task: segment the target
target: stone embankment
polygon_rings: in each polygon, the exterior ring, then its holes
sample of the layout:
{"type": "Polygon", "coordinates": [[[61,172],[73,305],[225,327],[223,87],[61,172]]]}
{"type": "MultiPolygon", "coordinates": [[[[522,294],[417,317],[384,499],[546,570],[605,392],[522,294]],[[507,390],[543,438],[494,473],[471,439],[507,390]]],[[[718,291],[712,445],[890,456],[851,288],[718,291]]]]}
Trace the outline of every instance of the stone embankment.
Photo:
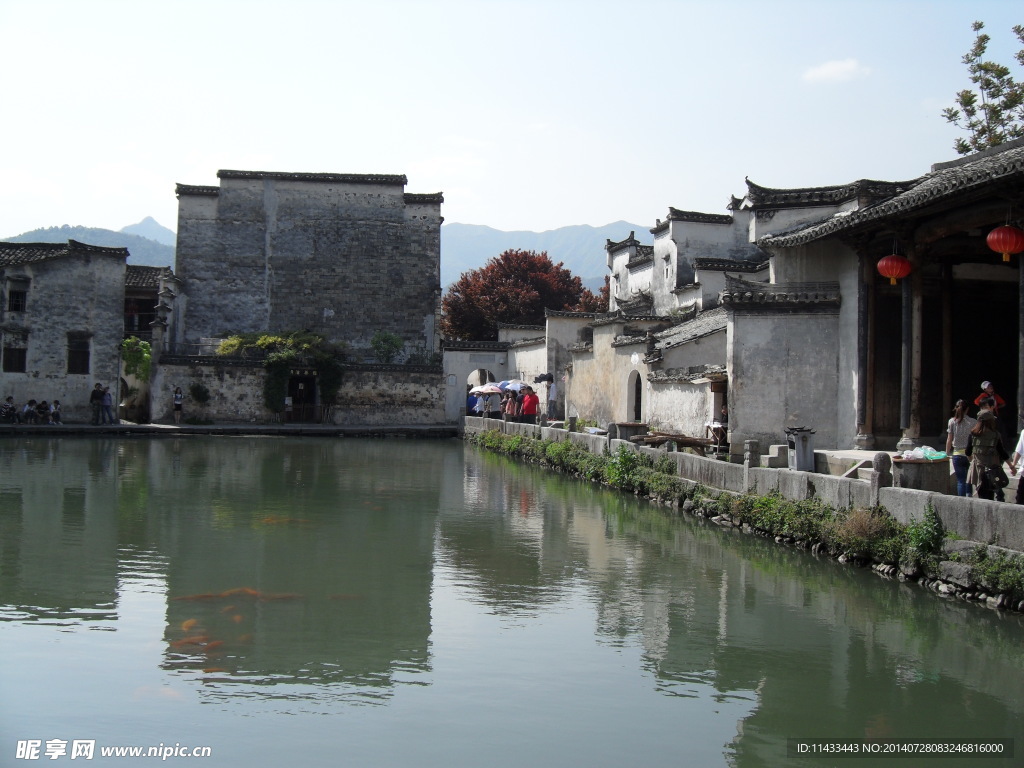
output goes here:
{"type": "MultiPolygon", "coordinates": [[[[755,528],[730,512],[723,512],[722,498],[766,497],[770,495],[796,502],[816,500],[834,510],[872,509],[881,507],[902,526],[920,526],[930,513],[939,520],[946,536],[926,572],[919,563],[876,562],[849,552],[832,552],[840,561],[870,567],[881,577],[917,582],[938,594],[968,600],[996,608],[1024,611],[1024,515],[1017,505],[893,486],[890,456],[882,452],[872,455],[870,466],[840,475],[765,466],[770,458],[761,456],[756,446],[748,446],[742,464],[681,452],[643,446],[608,435],[580,433],[562,429],[466,417],[463,426],[464,437],[495,430],[503,434],[553,442],[572,441],[597,456],[614,455],[623,446],[653,458],[662,467],[669,461],[683,484],[711,491],[696,500],[677,500],[681,512],[702,516],[721,526],[759,535],[772,535],[779,544],[800,547],[816,554],[828,552],[821,542],[771,534],[755,528]]],[[[843,471],[843,464],[821,460],[816,466],[837,467],[834,471],[843,471]]]]}

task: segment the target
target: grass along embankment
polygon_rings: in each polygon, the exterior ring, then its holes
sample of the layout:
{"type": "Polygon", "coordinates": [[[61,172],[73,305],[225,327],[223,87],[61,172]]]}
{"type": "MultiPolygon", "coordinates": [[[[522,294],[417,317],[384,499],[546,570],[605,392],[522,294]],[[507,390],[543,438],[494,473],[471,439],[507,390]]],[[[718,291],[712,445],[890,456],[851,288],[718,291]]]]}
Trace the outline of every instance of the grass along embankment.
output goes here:
{"type": "Polygon", "coordinates": [[[721,526],[736,528],[753,535],[774,538],[777,544],[791,546],[857,566],[870,567],[881,576],[918,582],[933,591],[997,608],[1024,611],[1024,559],[1017,553],[961,540],[945,531],[941,521],[930,504],[921,520],[903,525],[883,507],[835,509],[814,498],[795,502],[776,492],[761,495],[749,493],[739,494],[708,487],[679,476],[676,462],[666,454],[658,459],[621,444],[614,453],[594,454],[585,446],[569,440],[551,441],[489,430],[466,435],[466,440],[484,449],[511,456],[644,497],[680,512],[704,517],[721,526]]]}

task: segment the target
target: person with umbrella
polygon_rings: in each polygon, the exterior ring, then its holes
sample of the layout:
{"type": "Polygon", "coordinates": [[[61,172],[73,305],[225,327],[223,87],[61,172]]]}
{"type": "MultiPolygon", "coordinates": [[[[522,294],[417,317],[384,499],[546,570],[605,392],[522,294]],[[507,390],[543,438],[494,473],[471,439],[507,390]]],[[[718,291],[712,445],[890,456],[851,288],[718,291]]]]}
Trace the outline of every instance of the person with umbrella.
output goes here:
{"type": "Polygon", "coordinates": [[[506,422],[517,422],[519,419],[519,414],[516,394],[516,390],[510,388],[506,388],[503,393],[502,398],[502,408],[503,420],[506,422]]]}
{"type": "Polygon", "coordinates": [[[536,424],[537,420],[539,401],[539,397],[530,386],[526,386],[521,389],[522,395],[522,402],[520,408],[521,415],[520,419],[523,423],[536,424]]]}

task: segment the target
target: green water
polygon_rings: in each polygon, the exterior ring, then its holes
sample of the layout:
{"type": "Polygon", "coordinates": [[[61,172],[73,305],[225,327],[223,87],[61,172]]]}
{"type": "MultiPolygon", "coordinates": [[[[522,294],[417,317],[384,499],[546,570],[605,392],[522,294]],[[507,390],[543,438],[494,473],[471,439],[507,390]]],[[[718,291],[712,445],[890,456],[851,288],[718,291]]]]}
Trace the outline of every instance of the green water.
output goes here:
{"type": "Polygon", "coordinates": [[[449,441],[198,437],[148,440],[6,439],[0,445],[0,766],[70,763],[75,741],[93,744],[92,765],[127,765],[133,759],[100,756],[102,746],[209,747],[210,757],[138,760],[211,766],[551,766],[1010,765],[1024,763],[1024,625],[1018,615],[1001,615],[689,518],[673,518],[660,508],[449,441]],[[788,738],[1012,739],[1018,759],[790,758],[788,738]]]}

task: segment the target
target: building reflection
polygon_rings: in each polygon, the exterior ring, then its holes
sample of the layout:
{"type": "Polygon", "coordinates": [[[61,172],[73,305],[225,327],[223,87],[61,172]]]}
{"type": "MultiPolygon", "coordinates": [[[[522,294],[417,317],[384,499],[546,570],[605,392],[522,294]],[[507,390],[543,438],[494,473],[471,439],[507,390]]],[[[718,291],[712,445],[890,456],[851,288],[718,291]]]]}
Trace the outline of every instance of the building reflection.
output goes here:
{"type": "Polygon", "coordinates": [[[598,643],[639,646],[641,671],[661,695],[741,704],[735,739],[722,750],[735,765],[777,764],[789,738],[956,734],[963,717],[990,725],[992,736],[1022,737],[1024,670],[1021,618],[942,600],[907,586],[689,518],[674,518],[661,508],[460,445],[331,440],[197,438],[150,440],[13,440],[0,451],[0,620],[103,626],[116,625],[125,582],[144,576],[161,587],[149,593],[164,611],[159,662],[170,674],[181,674],[209,698],[360,696],[362,701],[386,701],[399,683],[431,671],[431,604],[439,567],[459,589],[459,597],[498,615],[531,616],[583,598],[591,609],[598,643]]]}
{"type": "Polygon", "coordinates": [[[1024,711],[1024,661],[1020,616],[1001,616],[970,605],[940,600],[913,585],[882,581],[870,573],[781,548],[770,541],[725,531],[703,520],[679,517],[616,493],[602,495],[553,478],[551,473],[468,450],[464,483],[467,503],[479,505],[475,525],[456,514],[440,516],[441,541],[457,552],[452,559],[473,572],[477,598],[498,610],[535,592],[549,601],[577,577],[592,585],[597,631],[611,642],[635,637],[644,649],[644,663],[664,695],[699,697],[710,687],[718,700],[749,702],[749,715],[737,723],[737,737],[722,749],[734,765],[772,765],[785,753],[788,737],[885,738],[894,734],[939,737],[963,732],[963,713],[991,726],[993,736],[1022,736],[1019,717],[1024,711]],[[541,501],[529,527],[521,526],[514,497],[520,488],[541,501]],[[516,570],[498,569],[486,551],[514,551],[516,570]],[[887,700],[877,697],[877,677],[899,681],[887,700]],[[569,535],[556,537],[565,547],[546,542],[545,530],[566,525],[569,535]],[[477,530],[488,515],[492,518],[487,534],[477,530]]]}

